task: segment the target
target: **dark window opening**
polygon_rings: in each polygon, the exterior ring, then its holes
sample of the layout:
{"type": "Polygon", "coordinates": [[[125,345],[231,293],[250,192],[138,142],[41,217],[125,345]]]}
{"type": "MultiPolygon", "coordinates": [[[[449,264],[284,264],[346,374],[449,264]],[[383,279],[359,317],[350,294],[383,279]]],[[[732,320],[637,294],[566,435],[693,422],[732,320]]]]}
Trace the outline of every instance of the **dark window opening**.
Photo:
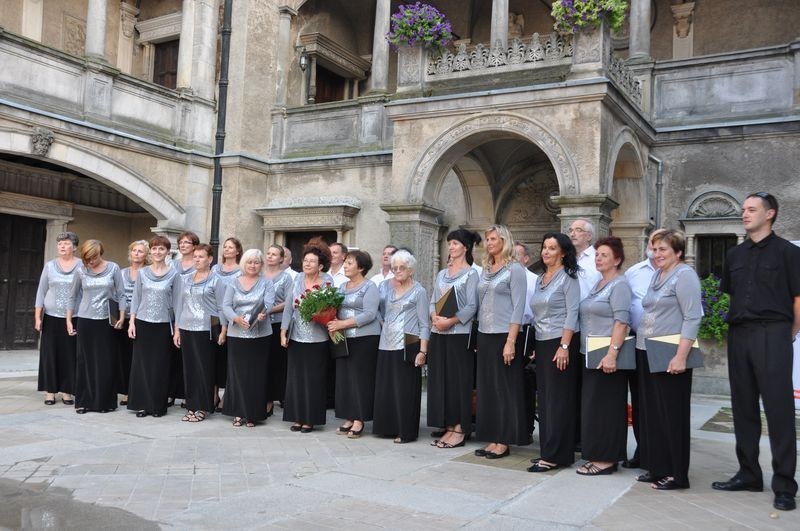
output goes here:
{"type": "Polygon", "coordinates": [[[316,77],[316,90],[315,103],[321,103],[337,101],[341,101],[345,99],[345,85],[348,80],[318,65],[317,64],[316,77]]]}
{"type": "Polygon", "coordinates": [[[175,40],[154,44],[154,59],[153,82],[164,87],[172,89],[176,89],[179,40],[175,40]]]}
{"type": "Polygon", "coordinates": [[[712,274],[718,277],[722,276],[725,258],[728,250],[737,244],[737,237],[728,235],[696,236],[696,250],[695,265],[698,276],[702,279],[712,274]]]}
{"type": "Polygon", "coordinates": [[[302,251],[305,245],[313,238],[321,237],[324,242],[329,245],[337,241],[337,233],[334,231],[312,231],[307,232],[286,232],[286,246],[292,251],[292,263],[291,267],[296,271],[302,271],[302,251]]]}

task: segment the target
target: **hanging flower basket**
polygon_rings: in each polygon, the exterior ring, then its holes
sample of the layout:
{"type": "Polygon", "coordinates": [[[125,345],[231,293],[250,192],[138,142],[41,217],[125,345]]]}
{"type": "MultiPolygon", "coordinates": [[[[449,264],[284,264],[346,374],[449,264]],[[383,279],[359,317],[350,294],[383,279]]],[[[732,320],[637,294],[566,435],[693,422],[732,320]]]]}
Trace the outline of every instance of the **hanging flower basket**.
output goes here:
{"type": "Polygon", "coordinates": [[[626,18],[629,5],[628,0],[555,0],[552,5],[551,15],[555,21],[554,29],[562,35],[578,33],[582,31],[591,31],[605,22],[611,30],[617,30],[621,28],[626,18]]]}
{"type": "Polygon", "coordinates": [[[399,5],[396,13],[391,16],[391,25],[390,30],[386,35],[386,40],[396,48],[401,45],[410,46],[420,46],[424,48],[440,50],[453,40],[451,25],[444,14],[434,7],[428,4],[418,2],[414,4],[399,5]]]}

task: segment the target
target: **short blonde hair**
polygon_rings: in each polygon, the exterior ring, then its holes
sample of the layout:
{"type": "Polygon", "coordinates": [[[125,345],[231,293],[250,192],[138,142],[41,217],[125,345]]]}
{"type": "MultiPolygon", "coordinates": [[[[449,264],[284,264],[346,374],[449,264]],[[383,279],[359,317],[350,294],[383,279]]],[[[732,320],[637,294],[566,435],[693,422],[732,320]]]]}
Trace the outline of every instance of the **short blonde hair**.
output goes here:
{"type": "Polygon", "coordinates": [[[137,240],[130,243],[128,247],[128,261],[131,262],[131,253],[136,246],[141,246],[144,248],[145,256],[145,263],[149,264],[151,260],[149,255],[150,249],[149,243],[144,240],[137,240]]]}
{"type": "Polygon", "coordinates": [[[685,261],[686,237],[682,231],[674,230],[666,230],[657,234],[652,237],[654,246],[658,242],[664,241],[676,254],[680,253],[679,260],[681,261],[685,261]]]}
{"type": "Polygon", "coordinates": [[[85,265],[88,265],[88,262],[93,259],[104,254],[104,248],[101,240],[91,239],[86,241],[81,245],[80,254],[82,260],[85,265]]]}
{"type": "MultiPolygon", "coordinates": [[[[503,263],[509,263],[517,261],[514,256],[514,239],[509,229],[504,225],[497,224],[499,225],[494,225],[485,230],[484,235],[484,242],[486,241],[486,237],[492,232],[496,232],[503,242],[503,247],[500,254],[500,261],[503,263]]],[[[491,254],[487,252],[484,254],[483,261],[483,267],[489,267],[494,263],[494,259],[491,254]]]]}
{"type": "Polygon", "coordinates": [[[239,262],[239,268],[244,272],[245,267],[248,262],[256,258],[263,266],[265,262],[264,255],[262,251],[258,249],[252,248],[244,251],[239,262]]]}

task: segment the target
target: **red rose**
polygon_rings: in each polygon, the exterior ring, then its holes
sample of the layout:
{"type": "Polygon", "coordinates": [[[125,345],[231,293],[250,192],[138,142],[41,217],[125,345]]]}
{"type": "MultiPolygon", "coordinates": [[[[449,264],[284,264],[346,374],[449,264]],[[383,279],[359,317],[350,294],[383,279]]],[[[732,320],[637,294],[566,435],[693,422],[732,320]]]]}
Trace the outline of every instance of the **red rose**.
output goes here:
{"type": "Polygon", "coordinates": [[[320,285],[316,284],[314,286],[313,284],[313,289],[317,289],[316,290],[320,289],[320,285]]]}
{"type": "Polygon", "coordinates": [[[326,286],[330,287],[331,285],[332,287],[332,283],[330,282],[326,282],[326,286]]]}

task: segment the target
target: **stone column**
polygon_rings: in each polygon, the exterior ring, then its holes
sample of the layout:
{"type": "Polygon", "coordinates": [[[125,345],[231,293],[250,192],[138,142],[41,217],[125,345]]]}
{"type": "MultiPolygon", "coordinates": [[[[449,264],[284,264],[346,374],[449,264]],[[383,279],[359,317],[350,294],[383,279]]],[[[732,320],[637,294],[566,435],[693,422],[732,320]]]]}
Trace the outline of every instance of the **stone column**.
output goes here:
{"type": "Polygon", "coordinates": [[[192,74],[192,60],[194,40],[194,10],[195,0],[183,0],[181,25],[178,60],[176,86],[177,89],[191,90],[192,74]]]}
{"type": "Polygon", "coordinates": [[[22,5],[22,21],[21,34],[25,37],[41,42],[43,21],[43,8],[44,0],[23,0],[22,5]]]}
{"type": "Polygon", "coordinates": [[[120,29],[118,41],[117,60],[117,66],[121,72],[131,75],[132,73],[134,42],[134,28],[138,17],[139,11],[136,7],[123,1],[120,1],[120,29]]]}
{"type": "Polygon", "coordinates": [[[491,39],[490,46],[494,47],[499,39],[502,48],[506,48],[508,43],[508,0],[493,0],[492,4],[491,27],[491,39]]]}
{"type": "Polygon", "coordinates": [[[288,77],[294,55],[291,46],[291,25],[292,17],[297,16],[297,11],[287,5],[283,5],[279,7],[279,18],[278,37],[276,59],[276,96],[275,105],[281,107],[285,106],[287,101],[287,93],[288,77]]]}
{"type": "Polygon", "coordinates": [[[609,227],[612,220],[611,211],[619,207],[618,203],[606,194],[558,196],[553,197],[553,201],[561,210],[559,217],[561,221],[561,232],[566,233],[572,222],[578,218],[585,218],[592,222],[596,231],[595,239],[607,236],[609,232],[609,227]]]}
{"type": "Polygon", "coordinates": [[[191,87],[198,96],[211,100],[215,96],[217,34],[218,18],[218,0],[195,0],[194,7],[194,22],[192,56],[191,87]]]}
{"type": "Polygon", "coordinates": [[[389,32],[390,26],[390,0],[376,0],[376,13],[373,39],[372,60],[370,86],[370,92],[388,92],[389,50],[389,44],[386,40],[385,35],[389,32]]]}
{"type": "Polygon", "coordinates": [[[650,60],[650,32],[651,10],[651,0],[632,0],[630,12],[630,34],[629,59],[646,60],[650,60]]]}
{"type": "Polygon", "coordinates": [[[105,52],[106,26],[107,10],[107,0],[88,0],[85,51],[86,56],[95,59],[102,61],[106,61],[105,52]]]}
{"type": "Polygon", "coordinates": [[[430,293],[439,265],[436,259],[438,255],[439,237],[441,226],[438,220],[444,211],[426,204],[382,204],[380,208],[389,214],[390,240],[393,244],[411,249],[417,260],[415,279],[421,283],[430,293]]]}

